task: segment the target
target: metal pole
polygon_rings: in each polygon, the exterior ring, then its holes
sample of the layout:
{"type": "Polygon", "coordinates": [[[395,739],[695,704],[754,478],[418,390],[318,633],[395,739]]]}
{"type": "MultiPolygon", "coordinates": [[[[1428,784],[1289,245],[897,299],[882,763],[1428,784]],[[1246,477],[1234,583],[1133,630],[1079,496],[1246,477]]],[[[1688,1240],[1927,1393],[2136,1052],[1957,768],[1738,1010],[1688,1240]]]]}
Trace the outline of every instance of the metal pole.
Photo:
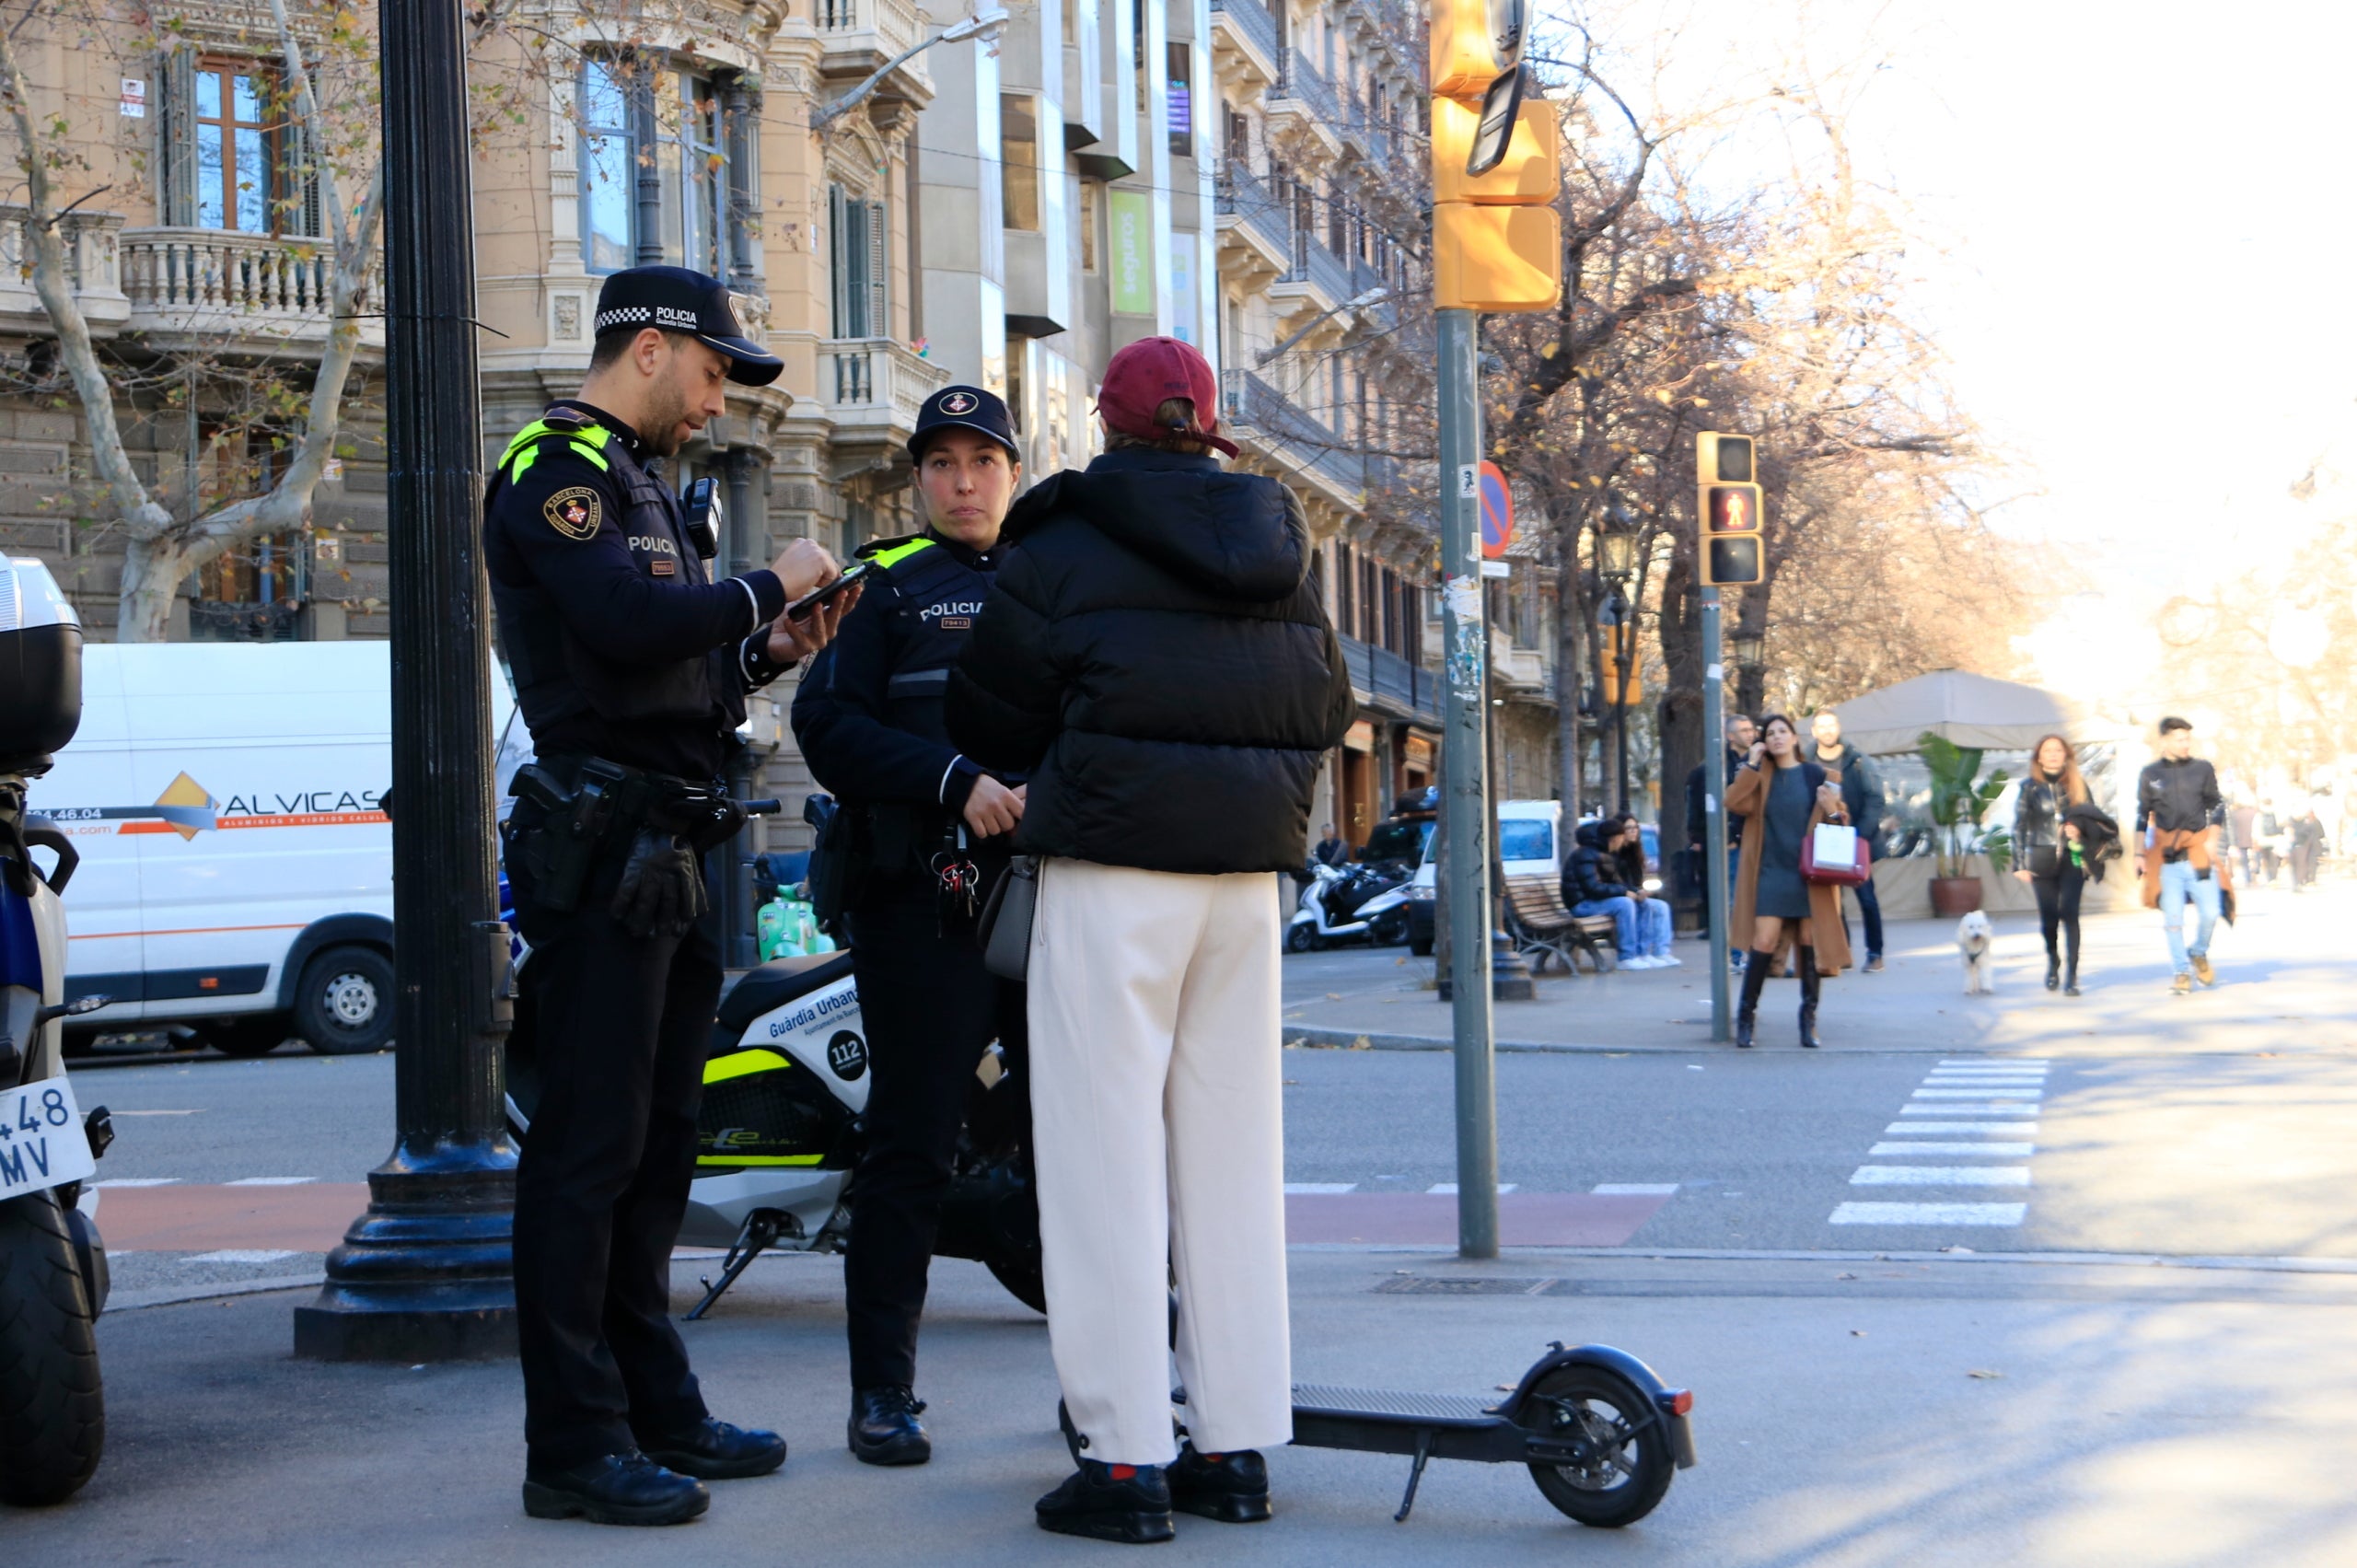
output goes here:
{"type": "Polygon", "coordinates": [[[1705,586],[1701,591],[1703,678],[1703,720],[1705,730],[1702,765],[1706,829],[1704,877],[1711,947],[1713,1040],[1722,1043],[1731,1039],[1729,965],[1730,889],[1727,865],[1727,825],[1724,803],[1725,733],[1722,662],[1722,611],[1718,588],[1705,586]]]}
{"type": "Polygon", "coordinates": [[[1486,777],[1487,654],[1480,563],[1478,466],[1480,450],[1476,316],[1468,309],[1441,309],[1437,313],[1444,630],[1448,676],[1443,761],[1450,925],[1460,1256],[1492,1259],[1498,1252],[1489,826],[1486,777]]]}
{"type": "Polygon", "coordinates": [[[1620,614],[1611,633],[1615,650],[1615,680],[1614,702],[1618,782],[1618,810],[1625,815],[1631,810],[1627,731],[1631,665],[1634,652],[1634,636],[1627,635],[1631,607],[1625,594],[1615,594],[1620,614]]]}
{"type": "MultiPolygon", "coordinates": [[[[728,573],[740,577],[762,564],[757,554],[767,547],[767,516],[755,516],[761,498],[759,482],[763,454],[741,442],[732,442],[724,455],[728,573]]],[[[730,969],[751,969],[760,962],[755,919],[761,900],[754,886],[750,848],[755,830],[749,820],[723,848],[722,875],[723,963],[730,969]]],[[[758,760],[749,748],[737,749],[727,763],[731,793],[743,799],[754,793],[758,760]]]]}
{"type": "Polygon", "coordinates": [[[500,1048],[511,1016],[507,929],[498,920],[492,820],[487,586],[480,544],[482,457],[474,335],[473,246],[463,29],[459,0],[385,0],[380,9],[384,153],[389,529],[397,1138],[391,1156],[370,1175],[371,1202],[331,1255],[319,1299],[296,1312],[296,1353],[322,1358],[423,1360],[512,1354],[516,1342],[510,1237],[516,1154],[505,1128],[500,1048]]]}

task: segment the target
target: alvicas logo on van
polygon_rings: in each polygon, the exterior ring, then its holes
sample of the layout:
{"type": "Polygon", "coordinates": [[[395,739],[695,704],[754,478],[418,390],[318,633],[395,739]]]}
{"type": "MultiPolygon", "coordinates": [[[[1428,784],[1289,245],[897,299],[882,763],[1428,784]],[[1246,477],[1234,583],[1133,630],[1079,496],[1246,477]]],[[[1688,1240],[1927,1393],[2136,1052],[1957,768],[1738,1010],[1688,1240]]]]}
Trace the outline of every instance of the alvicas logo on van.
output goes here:
{"type": "MultiPolygon", "coordinates": [[[[183,772],[157,801],[159,806],[213,806],[215,828],[222,830],[385,823],[389,820],[379,806],[382,791],[331,788],[257,788],[247,794],[233,793],[225,803],[219,801],[183,772]]],[[[178,831],[184,839],[194,837],[195,829],[168,823],[126,823],[123,832],[178,831]]]]}

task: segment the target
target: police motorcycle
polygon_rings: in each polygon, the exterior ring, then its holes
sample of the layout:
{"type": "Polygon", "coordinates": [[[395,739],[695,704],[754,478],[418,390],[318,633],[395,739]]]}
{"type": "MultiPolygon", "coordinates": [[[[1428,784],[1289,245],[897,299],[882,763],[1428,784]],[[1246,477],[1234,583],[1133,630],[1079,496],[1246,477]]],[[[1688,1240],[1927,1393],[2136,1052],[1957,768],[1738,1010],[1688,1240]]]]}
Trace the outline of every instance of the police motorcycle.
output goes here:
{"type": "Polygon", "coordinates": [[[40,561],[0,557],[0,1503],[34,1506],[63,1502],[89,1479],[99,1462],[104,1438],[103,1394],[94,1326],[109,1294],[108,1260],[96,1226],[81,1207],[86,1184],[113,1135],[103,1106],[83,1117],[62,1064],[62,1020],[105,1005],[103,995],[63,1002],[67,933],[61,899],[79,861],[68,836],[28,807],[29,781],[40,777],[79,726],[81,634],[78,620],[40,561]],[[45,870],[32,851],[53,857],[45,870]]]}
{"type": "Polygon", "coordinates": [[[1364,937],[1376,947],[1406,943],[1410,933],[1406,894],[1411,877],[1394,867],[1357,862],[1339,868],[1314,861],[1307,868],[1311,879],[1301,894],[1298,908],[1288,924],[1284,944],[1286,952],[1306,952],[1364,937]]]}
{"type": "MultiPolygon", "coordinates": [[[[719,1001],[703,1079],[697,1168],[679,1239],[681,1245],[726,1249],[718,1278],[704,1277],[705,1295],[684,1317],[700,1319],[764,1250],[841,1252],[849,1243],[852,1188],[865,1136],[862,1120],[869,1092],[868,1054],[851,954],[846,950],[775,958],[745,974],[719,1001]]],[[[1028,1089],[1014,1061],[994,1041],[977,1063],[935,1253],[979,1261],[1017,1299],[1041,1314],[1047,1310],[1028,1145],[1028,1089]]],[[[540,1090],[529,988],[520,986],[515,1023],[506,1043],[506,1115],[518,1140],[528,1129],[540,1090]]],[[[813,796],[804,814],[822,836],[835,806],[829,796],[813,796]]],[[[737,803],[755,815],[778,808],[775,801],[737,803]]],[[[537,785],[527,768],[517,770],[519,796],[537,785]]],[[[519,944],[518,977],[530,956],[519,944]]]]}

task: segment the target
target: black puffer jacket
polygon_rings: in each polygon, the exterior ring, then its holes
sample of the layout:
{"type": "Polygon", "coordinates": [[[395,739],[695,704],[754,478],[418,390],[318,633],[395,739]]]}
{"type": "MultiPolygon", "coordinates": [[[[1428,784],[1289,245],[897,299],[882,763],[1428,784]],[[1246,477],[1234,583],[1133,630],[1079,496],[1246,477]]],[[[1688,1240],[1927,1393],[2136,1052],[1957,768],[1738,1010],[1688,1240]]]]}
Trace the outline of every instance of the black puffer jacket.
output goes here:
{"type": "Polygon", "coordinates": [[[1562,869],[1560,891],[1566,907],[1628,895],[1631,889],[1620,879],[1621,868],[1616,857],[1602,848],[1604,824],[1598,821],[1581,824],[1575,833],[1575,846],[1562,869]]]}
{"type": "Polygon", "coordinates": [[[1339,643],[1306,577],[1310,544],[1298,503],[1272,479],[1223,472],[1214,459],[1132,449],[1098,457],[1086,471],[1054,474],[1017,502],[1004,526],[1010,552],[948,687],[946,717],[954,744],[987,767],[1030,775],[1026,812],[1015,841],[1018,851],[1144,869],[1197,874],[1298,870],[1306,858],[1308,809],[1321,756],[1341,741],[1357,711],[1339,643]]]}

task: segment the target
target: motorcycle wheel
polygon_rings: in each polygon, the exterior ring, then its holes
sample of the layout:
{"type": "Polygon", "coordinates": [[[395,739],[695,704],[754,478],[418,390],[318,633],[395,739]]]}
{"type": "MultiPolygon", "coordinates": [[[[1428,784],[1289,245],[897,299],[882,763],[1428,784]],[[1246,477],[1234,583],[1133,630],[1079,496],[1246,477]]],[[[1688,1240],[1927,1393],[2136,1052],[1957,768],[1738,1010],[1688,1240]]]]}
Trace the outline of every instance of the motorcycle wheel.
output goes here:
{"type": "Polygon", "coordinates": [[[1318,939],[1314,929],[1306,924],[1288,925],[1284,943],[1285,950],[1290,953],[1305,953],[1316,950],[1318,939]]]}
{"type": "Polygon", "coordinates": [[[1028,1259],[995,1258],[985,1260],[985,1265],[995,1280],[1022,1304],[1042,1317],[1048,1312],[1040,1259],[1035,1254],[1028,1259]]]}
{"type": "Polygon", "coordinates": [[[0,1501],[24,1507],[61,1503],[83,1485],[98,1469],[104,1444],[103,1392],[88,1298],[63,1214],[48,1193],[0,1202],[0,1501]]]}
{"type": "Polygon", "coordinates": [[[1375,946],[1383,947],[1400,945],[1408,940],[1409,931],[1407,912],[1403,909],[1395,909],[1379,915],[1370,928],[1371,940],[1375,946]]]}

